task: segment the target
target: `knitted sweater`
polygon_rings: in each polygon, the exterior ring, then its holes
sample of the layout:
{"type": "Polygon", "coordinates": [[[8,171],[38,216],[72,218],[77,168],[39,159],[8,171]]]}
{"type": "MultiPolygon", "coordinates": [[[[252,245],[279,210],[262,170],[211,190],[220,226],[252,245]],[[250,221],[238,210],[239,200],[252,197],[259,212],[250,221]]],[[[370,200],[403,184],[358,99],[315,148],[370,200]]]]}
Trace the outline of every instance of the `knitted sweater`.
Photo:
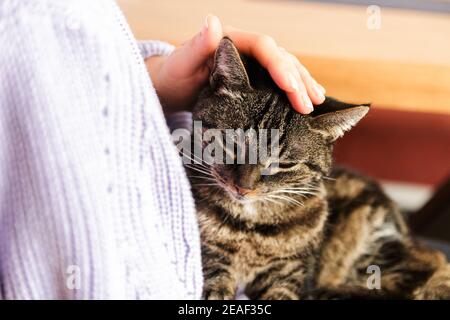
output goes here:
{"type": "Polygon", "coordinates": [[[200,297],[202,284],[199,237],[189,185],[165,122],[159,101],[144,65],[142,55],[168,54],[173,48],[169,45],[155,41],[141,43],[139,48],[120,10],[114,2],[107,0],[0,0],[0,299],[194,299],[200,297]]]}

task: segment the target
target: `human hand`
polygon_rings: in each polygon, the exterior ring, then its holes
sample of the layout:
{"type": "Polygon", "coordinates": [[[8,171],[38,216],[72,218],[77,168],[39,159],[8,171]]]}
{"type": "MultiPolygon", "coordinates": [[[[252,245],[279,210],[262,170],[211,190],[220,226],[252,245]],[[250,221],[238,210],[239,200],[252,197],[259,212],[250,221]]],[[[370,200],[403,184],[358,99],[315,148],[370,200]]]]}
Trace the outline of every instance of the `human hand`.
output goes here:
{"type": "Polygon", "coordinates": [[[271,37],[256,33],[243,31],[232,27],[222,27],[220,20],[216,16],[208,15],[202,29],[198,34],[178,48],[169,56],[154,56],[146,59],[146,65],[156,90],[166,112],[188,109],[193,103],[199,91],[207,83],[212,66],[214,53],[224,35],[232,39],[235,45],[241,53],[251,56],[267,69],[276,84],[285,91],[294,109],[303,114],[307,114],[313,111],[313,105],[321,104],[325,98],[325,89],[315,81],[306,69],[296,57],[277,45],[271,37]]]}

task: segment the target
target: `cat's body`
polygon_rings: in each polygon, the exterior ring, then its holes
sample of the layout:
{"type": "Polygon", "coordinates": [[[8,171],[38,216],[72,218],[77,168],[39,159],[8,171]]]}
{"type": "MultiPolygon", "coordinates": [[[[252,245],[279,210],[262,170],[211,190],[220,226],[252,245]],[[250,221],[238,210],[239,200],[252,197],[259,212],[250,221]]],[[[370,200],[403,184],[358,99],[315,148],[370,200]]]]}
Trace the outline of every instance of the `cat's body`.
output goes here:
{"type": "Polygon", "coordinates": [[[194,118],[203,122],[204,128],[279,129],[281,151],[274,174],[266,176],[259,173],[268,164],[210,165],[202,164],[191,166],[187,169],[190,177],[196,202],[201,233],[205,287],[204,294],[206,299],[231,299],[235,297],[237,287],[243,285],[248,296],[252,299],[348,298],[450,298],[450,274],[446,260],[442,254],[422,248],[411,239],[404,218],[375,182],[346,170],[332,167],[332,143],[367,113],[369,107],[344,104],[330,98],[311,115],[303,116],[292,110],[284,94],[271,82],[270,77],[252,60],[242,61],[231,41],[225,37],[218,49],[210,87],[203,91],[194,110],[194,118]],[[375,265],[381,272],[381,289],[368,290],[367,281],[373,271],[375,265]]]}
{"type": "MultiPolygon", "coordinates": [[[[233,217],[230,213],[203,201],[197,205],[203,245],[202,249],[205,277],[205,297],[212,299],[231,299],[235,297],[237,287],[244,285],[248,296],[252,299],[345,298],[388,298],[405,299],[425,297],[438,298],[450,298],[450,272],[440,276],[440,285],[448,286],[443,296],[433,295],[434,289],[424,288],[425,284],[436,271],[447,268],[445,257],[440,253],[431,251],[414,242],[409,235],[403,218],[395,206],[384,194],[376,183],[344,169],[338,168],[332,171],[331,178],[320,186],[318,194],[303,201],[304,206],[282,208],[285,214],[292,214],[292,218],[282,222],[251,222],[233,217]],[[377,266],[381,273],[380,288],[367,287],[368,279],[373,273],[369,266],[377,266]]],[[[230,209],[238,212],[248,210],[243,207],[230,209]]],[[[264,207],[255,210],[268,210],[264,207]]]]}

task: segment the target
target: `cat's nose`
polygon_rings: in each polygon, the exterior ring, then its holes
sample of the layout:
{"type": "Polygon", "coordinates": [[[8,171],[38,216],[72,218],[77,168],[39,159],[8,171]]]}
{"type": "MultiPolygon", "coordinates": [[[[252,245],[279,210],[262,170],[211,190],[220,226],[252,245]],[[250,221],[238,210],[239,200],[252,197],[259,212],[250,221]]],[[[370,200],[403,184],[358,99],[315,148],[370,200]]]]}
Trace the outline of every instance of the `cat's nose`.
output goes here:
{"type": "Polygon", "coordinates": [[[253,165],[239,165],[237,169],[237,174],[234,180],[236,188],[237,187],[246,190],[250,191],[254,190],[258,179],[259,179],[260,175],[260,173],[258,167],[253,165]]]}
{"type": "Polygon", "coordinates": [[[237,192],[240,196],[244,196],[252,192],[254,190],[244,188],[239,186],[237,186],[235,187],[237,192]]]}

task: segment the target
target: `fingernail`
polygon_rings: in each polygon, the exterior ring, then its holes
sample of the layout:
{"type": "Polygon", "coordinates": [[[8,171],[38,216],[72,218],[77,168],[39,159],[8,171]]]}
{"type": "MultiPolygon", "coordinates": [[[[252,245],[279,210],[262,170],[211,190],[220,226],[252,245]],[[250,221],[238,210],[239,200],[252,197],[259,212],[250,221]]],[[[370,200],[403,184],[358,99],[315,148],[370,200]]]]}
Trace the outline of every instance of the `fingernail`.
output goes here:
{"type": "Polygon", "coordinates": [[[318,98],[322,99],[324,100],[325,98],[324,93],[324,89],[319,86],[318,84],[314,84],[313,87],[314,91],[318,98]]]}
{"type": "Polygon", "coordinates": [[[321,85],[317,83],[316,84],[320,90],[321,90],[324,95],[325,95],[326,91],[326,89],[321,85]]]}
{"type": "Polygon", "coordinates": [[[307,94],[302,94],[302,100],[304,107],[308,110],[306,111],[312,112],[314,110],[313,105],[310,99],[307,94]]]}
{"type": "Polygon", "coordinates": [[[299,86],[297,80],[294,75],[290,72],[289,72],[287,76],[288,78],[289,84],[293,91],[297,91],[299,90],[299,86]]]}
{"type": "Polygon", "coordinates": [[[200,32],[200,35],[203,36],[207,31],[209,27],[208,20],[210,15],[208,14],[205,19],[204,22],[204,24],[200,32]]]}

